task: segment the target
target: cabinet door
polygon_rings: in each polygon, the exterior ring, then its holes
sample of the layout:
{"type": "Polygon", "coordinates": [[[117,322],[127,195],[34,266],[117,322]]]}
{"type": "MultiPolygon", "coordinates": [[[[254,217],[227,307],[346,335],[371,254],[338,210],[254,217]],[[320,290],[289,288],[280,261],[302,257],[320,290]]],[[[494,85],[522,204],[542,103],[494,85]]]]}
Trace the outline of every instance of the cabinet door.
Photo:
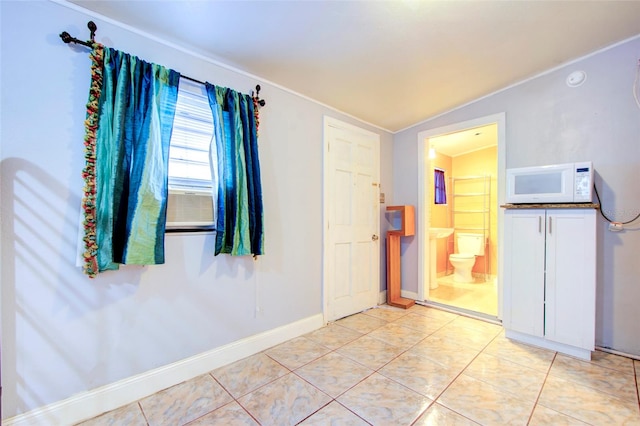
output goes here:
{"type": "Polygon", "coordinates": [[[595,334],[595,298],[596,258],[596,210],[548,210],[546,232],[547,262],[546,281],[545,338],[558,342],[590,350],[594,350],[595,334]]]}
{"type": "Polygon", "coordinates": [[[518,210],[514,209],[505,211],[505,236],[504,257],[505,261],[504,294],[504,303],[503,321],[505,328],[535,336],[543,337],[544,331],[544,267],[545,245],[545,210],[537,209],[518,210]]]}

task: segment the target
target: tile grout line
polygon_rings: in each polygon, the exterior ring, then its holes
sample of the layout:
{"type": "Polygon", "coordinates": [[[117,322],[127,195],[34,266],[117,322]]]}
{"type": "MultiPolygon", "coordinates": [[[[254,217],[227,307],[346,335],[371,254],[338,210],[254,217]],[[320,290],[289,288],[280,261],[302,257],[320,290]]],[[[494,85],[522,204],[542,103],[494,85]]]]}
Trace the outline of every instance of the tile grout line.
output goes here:
{"type": "MultiPolygon", "coordinates": [[[[449,321],[417,342],[402,351],[380,366],[376,369],[374,369],[374,374],[376,373],[389,380],[407,389],[408,390],[428,399],[432,399],[424,395],[389,377],[388,377],[379,371],[394,361],[427,338],[450,322],[449,321]]],[[[435,402],[434,398],[423,411],[422,410],[410,424],[414,424],[435,402]]],[[[403,316],[391,321],[387,321],[387,325],[395,322],[409,315],[411,313],[407,311],[403,316]]],[[[404,327],[414,332],[420,331],[410,327],[404,327]]],[[[371,337],[377,340],[384,342],[382,340],[371,337]]],[[[403,327],[401,324],[395,324],[401,327],[403,327]]],[[[377,327],[374,331],[382,327],[377,327]]]]}
{"type": "MultiPolygon", "coordinates": [[[[312,339],[302,336],[312,342],[329,350],[330,351],[313,359],[293,369],[282,363],[276,359],[270,356],[267,352],[270,348],[260,352],[289,372],[272,380],[246,393],[241,395],[237,398],[216,379],[212,372],[208,373],[231,397],[256,423],[261,424],[240,402],[239,399],[280,379],[291,373],[311,386],[315,389],[331,398],[328,402],[297,423],[298,424],[312,416],[330,404],[334,401],[339,404],[359,418],[368,423],[366,420],[337,400],[338,397],[344,394],[366,380],[374,374],[377,373],[389,380],[405,388],[410,391],[415,392],[414,390],[399,382],[379,372],[380,370],[404,354],[424,340],[454,321],[454,320],[460,316],[456,314],[456,318],[453,318],[401,352],[382,365],[375,369],[369,367],[339,353],[337,350],[389,324],[392,324],[410,314],[408,311],[400,317],[391,320],[372,315],[370,317],[385,321],[385,324],[363,333],[362,331],[358,330],[339,324],[335,321],[329,324],[360,333],[361,335],[352,340],[334,348],[329,347],[312,339]],[[368,375],[346,390],[341,393],[335,398],[313,384],[295,372],[297,370],[322,358],[331,353],[335,353],[372,370],[372,373],[368,375]]],[[[417,416],[414,422],[430,408],[436,402],[436,398],[417,416]]],[[[230,402],[200,416],[199,418],[206,416],[230,403],[230,402]]],[[[399,326],[415,332],[419,330],[397,324],[399,326]]],[[[484,348],[480,350],[476,356],[471,360],[467,366],[483,351],[490,342],[484,348]]],[[[371,336],[369,336],[384,343],[386,342],[371,336]]],[[[456,378],[464,371],[465,367],[456,378]]],[[[426,396],[416,392],[419,395],[426,397],[426,396]]],[[[190,423],[198,419],[193,419],[190,423]]],[[[496,335],[491,341],[497,337],[496,335]]]]}
{"type": "MultiPolygon", "coordinates": [[[[330,353],[335,352],[335,350],[327,347],[312,340],[308,339],[314,343],[329,349],[330,351],[309,361],[294,369],[290,368],[268,354],[266,352],[269,348],[264,351],[260,352],[279,365],[288,370],[287,373],[272,380],[240,396],[239,398],[243,397],[264,387],[290,374],[294,374],[298,378],[307,383],[315,389],[331,398],[331,400],[314,411],[306,417],[295,424],[298,424],[302,422],[324,408],[335,400],[332,396],[323,391],[296,373],[295,370],[296,370],[316,361],[330,353]]],[[[228,391],[227,391],[243,410],[248,413],[251,418],[259,425],[263,424],[250,413],[246,407],[228,391]]],[[[277,345],[273,347],[279,346],[277,345]]]]}
{"type": "MultiPolygon", "coordinates": [[[[455,317],[446,322],[423,338],[400,353],[377,369],[374,371],[386,378],[402,386],[411,391],[415,392],[414,390],[409,388],[405,385],[381,373],[380,370],[431,336],[453,322],[458,318],[462,316],[458,314],[453,314],[455,317]]],[[[464,371],[494,339],[498,338],[499,332],[481,349],[478,352],[469,362],[454,378],[432,401],[416,418],[412,423],[413,424],[436,403],[438,399],[464,371]]],[[[401,317],[391,321],[387,323],[393,323],[410,314],[412,312],[408,312],[401,317]]],[[[452,410],[451,411],[467,419],[469,418],[456,411],[452,410]]],[[[415,331],[420,331],[409,327],[405,327],[400,324],[396,325],[415,331]]],[[[438,319],[427,315],[424,315],[428,318],[433,319],[438,319]]],[[[429,399],[432,399],[422,394],[417,393],[429,399]]],[[[431,361],[436,363],[442,365],[436,361],[431,361]]],[[[423,315],[415,313],[417,315],[423,315]]]]}
{"type": "MultiPolygon", "coordinates": [[[[437,403],[439,399],[450,387],[464,372],[491,343],[499,336],[499,333],[495,336],[481,349],[478,352],[460,371],[451,381],[436,397],[431,405],[437,403]]],[[[475,423],[479,423],[474,420],[460,413],[445,405],[438,403],[455,413],[474,422],[475,423]]],[[[423,412],[421,415],[425,413],[423,412]]]]}
{"type": "Polygon", "coordinates": [[[351,343],[368,334],[370,332],[363,333],[358,330],[337,324],[338,320],[328,323],[325,327],[332,325],[337,325],[342,328],[360,333],[361,335],[352,340],[345,343],[335,348],[331,348],[312,339],[301,336],[312,342],[328,349],[329,349],[329,352],[319,356],[293,369],[291,369],[265,353],[268,357],[289,370],[289,373],[293,374],[301,380],[305,382],[320,392],[326,395],[331,399],[329,401],[295,424],[300,424],[314,415],[329,405],[333,402],[339,404],[359,418],[369,424],[369,423],[350,409],[339,402],[337,398],[350,390],[372,375],[370,374],[360,381],[338,395],[338,397],[334,397],[321,389],[297,373],[298,370],[332,353],[336,354],[354,362],[356,361],[337,352],[337,350],[351,343]]]}
{"type": "MultiPolygon", "coordinates": [[[[424,340],[448,324],[452,322],[455,318],[447,322],[426,336],[402,351],[380,366],[374,369],[337,352],[337,350],[357,340],[362,337],[369,335],[373,332],[389,324],[394,323],[410,314],[408,310],[404,315],[392,320],[373,315],[368,315],[369,317],[384,321],[387,323],[366,332],[357,338],[333,350],[337,354],[345,357],[363,366],[372,370],[373,372],[343,392],[333,400],[348,410],[367,423],[367,421],[336,399],[357,386],[376,373],[398,385],[425,398],[432,399],[383,374],[379,371],[404,354],[424,340]]],[[[411,424],[415,423],[435,402],[434,398],[427,407],[417,415],[416,419],[411,424]]],[[[405,327],[400,324],[395,324],[414,332],[420,331],[409,327],[405,327]]],[[[360,330],[353,329],[343,325],[342,327],[362,333],[360,330]]],[[[368,336],[383,343],[384,341],[372,336],[368,336]]],[[[367,310],[359,313],[366,315],[367,310]]]]}
{"type": "Polygon", "coordinates": [[[136,404],[141,412],[145,421],[147,425],[148,426],[149,426],[149,421],[145,412],[140,402],[142,400],[138,400],[137,402],[136,400],[136,404]]]}
{"type": "Polygon", "coordinates": [[[557,356],[557,352],[555,352],[553,358],[550,363],[545,374],[545,377],[539,390],[533,406],[531,412],[529,416],[526,424],[529,425],[532,419],[534,413],[538,405],[539,400],[542,393],[547,380],[550,374],[551,369],[555,361],[557,356]]]}
{"type": "MultiPolygon", "coordinates": [[[[308,380],[297,373],[296,371],[320,359],[329,354],[334,353],[340,355],[336,350],[340,348],[352,342],[348,342],[334,349],[328,348],[330,351],[323,355],[318,357],[311,361],[302,365],[291,371],[292,375],[293,374],[301,380],[307,383],[315,389],[324,394],[328,396],[331,400],[317,409],[295,424],[297,425],[303,422],[311,417],[329,405],[333,402],[340,403],[337,401],[337,397],[334,397],[321,389],[317,386],[312,383],[308,380]]],[[[348,410],[352,413],[357,416],[357,414],[350,410],[348,410]]],[[[344,392],[338,395],[338,396],[342,395],[344,392]]],[[[313,342],[318,344],[318,342],[313,342]]],[[[350,387],[347,391],[351,389],[350,387]]],[[[363,337],[359,336],[358,338],[363,337]]],[[[358,339],[356,338],[354,341],[358,339]]],[[[347,407],[344,408],[348,409],[347,407]]]]}
{"type": "MultiPolygon", "coordinates": [[[[586,424],[590,424],[583,420],[562,411],[539,404],[539,400],[542,393],[546,384],[547,380],[551,376],[551,371],[554,364],[559,354],[558,352],[555,352],[554,356],[546,374],[545,379],[539,393],[538,397],[534,406],[534,410],[539,406],[543,407],[549,410],[553,411],[562,415],[581,422],[586,424]]],[[[569,380],[558,378],[561,380],[565,380],[572,383],[580,385],[581,384],[573,381],[574,380],[569,380]]],[[[527,424],[529,424],[533,416],[533,411],[532,413],[527,424]]],[[[589,388],[589,386],[585,386],[585,387],[589,388]]]]}
{"type": "MultiPolygon", "coordinates": [[[[391,358],[390,360],[378,367],[373,369],[365,365],[360,363],[356,360],[352,360],[359,363],[359,364],[371,369],[372,373],[339,395],[344,394],[366,380],[368,378],[377,373],[386,378],[393,381],[395,383],[397,383],[414,392],[416,392],[399,383],[387,377],[381,373],[379,371],[387,365],[398,358],[408,350],[416,344],[414,344],[391,358]]],[[[387,323],[371,330],[365,333],[361,337],[370,335],[373,332],[406,316],[410,313],[406,312],[405,314],[400,317],[393,320],[389,320],[372,315],[367,315],[371,317],[382,320],[387,323]]],[[[380,342],[387,343],[383,341],[372,336],[368,336],[380,342]]],[[[336,401],[350,411],[354,412],[341,403],[336,399],[336,401]]],[[[359,418],[363,418],[355,413],[359,418]]],[[[365,313],[369,310],[363,312],[363,314],[367,314],[365,313]]],[[[364,419],[363,419],[367,423],[371,424],[364,419]]],[[[346,357],[350,360],[352,358],[346,357]]],[[[396,347],[390,344],[388,345],[396,347]]],[[[422,341],[423,339],[419,340],[422,341]]]]}
{"type": "MultiPolygon", "coordinates": [[[[414,390],[399,382],[387,376],[380,372],[382,369],[416,346],[444,326],[444,325],[434,331],[428,334],[427,336],[410,346],[376,369],[375,372],[401,386],[413,392],[415,392],[414,390]]],[[[435,402],[434,398],[423,411],[421,411],[411,423],[412,424],[416,422],[435,402]]],[[[409,315],[409,311],[408,313],[399,318],[388,323],[397,321],[409,315]]],[[[420,395],[429,399],[432,399],[420,393],[416,392],[420,395]]],[[[409,327],[403,327],[409,329],[413,331],[417,331],[409,327]]],[[[402,327],[402,325],[398,324],[397,325],[402,327]]],[[[445,325],[449,323],[450,321],[445,324],[445,325]]]]}
{"type": "MultiPolygon", "coordinates": [[[[573,376],[566,377],[555,374],[552,375],[550,370],[549,375],[556,377],[558,379],[572,383],[592,390],[604,394],[609,397],[622,401],[626,401],[624,397],[614,391],[603,390],[601,388],[590,383],[584,383],[575,379],[573,376]]],[[[599,365],[592,360],[588,361],[559,353],[558,352],[554,358],[555,363],[557,356],[571,358],[573,362],[588,365],[596,370],[600,370],[604,372],[609,371],[624,377],[628,375],[628,374],[621,370],[609,366],[599,365]]],[[[637,377],[634,373],[630,373],[633,375],[635,385],[634,393],[638,396],[637,381],[637,377]]],[[[635,371],[635,366],[632,362],[632,366],[635,371]]],[[[626,357],[619,355],[615,355],[624,358],[626,357]]],[[[639,406],[640,404],[640,398],[639,401],[639,406]]]]}
{"type": "MultiPolygon", "coordinates": [[[[494,340],[498,337],[499,333],[498,333],[487,343],[486,343],[482,349],[478,350],[478,352],[460,371],[440,393],[433,399],[431,404],[422,411],[412,423],[413,424],[433,406],[437,403],[441,405],[438,400],[446,391],[463,373],[468,367],[486,348],[494,340]]],[[[415,344],[405,351],[406,352],[428,338],[452,323],[457,319],[465,316],[460,314],[452,313],[455,316],[432,332],[426,337],[415,344]]],[[[444,407],[461,416],[475,423],[475,421],[462,414],[443,405],[444,407]]],[[[432,362],[443,365],[433,359],[432,362]]],[[[436,309],[438,308],[432,308],[425,306],[425,308],[436,309]]],[[[426,317],[436,319],[427,315],[426,317]]],[[[474,329],[473,331],[479,332],[474,329]]],[[[459,343],[458,341],[453,343],[459,343]]],[[[475,320],[479,319],[473,318],[475,320]]],[[[460,327],[467,328],[462,326],[460,327]]]]}
{"type": "MultiPolygon", "coordinates": [[[[243,411],[249,415],[258,425],[262,424],[254,417],[252,413],[247,410],[245,406],[240,403],[239,398],[240,398],[254,391],[251,391],[246,393],[237,398],[233,394],[213,375],[213,371],[211,371],[208,373],[218,385],[227,392],[232,399],[233,400],[207,413],[199,418],[201,418],[216,411],[217,410],[233,402],[239,405],[243,411]]],[[[284,376],[281,376],[268,383],[271,383],[279,378],[284,376]]],[[[257,390],[263,386],[260,386],[254,390],[257,390]]],[[[194,421],[198,419],[194,419],[194,421]]]]}
{"type": "MultiPolygon", "coordinates": [[[[340,405],[360,419],[369,424],[371,424],[348,407],[341,403],[338,398],[365,381],[365,380],[379,371],[377,369],[373,369],[349,357],[338,352],[338,350],[375,331],[385,326],[382,325],[371,330],[364,332],[348,326],[337,324],[340,320],[337,320],[330,323],[331,324],[339,325],[342,328],[361,333],[361,335],[354,339],[341,345],[335,349],[329,348],[331,351],[299,367],[292,371],[295,375],[319,391],[329,396],[332,399],[328,403],[319,408],[296,424],[299,424],[311,417],[333,402],[335,402],[340,405]],[[338,396],[334,397],[328,394],[305,378],[299,375],[296,371],[312,362],[316,361],[329,354],[334,353],[358,364],[372,371],[372,372],[362,379],[339,394],[338,396]]],[[[386,325],[392,322],[385,319],[370,315],[368,315],[369,317],[385,321],[386,325]]],[[[364,314],[366,310],[364,311],[353,315],[364,314]]],[[[325,346],[315,341],[313,342],[325,346]]]]}
{"type": "MultiPolygon", "coordinates": [[[[636,395],[638,403],[638,407],[640,411],[640,384],[639,377],[640,371],[638,370],[636,364],[638,363],[634,360],[633,359],[632,364],[634,371],[635,382],[636,388],[636,395]]],[[[637,362],[640,363],[640,361],[637,362]]]]}

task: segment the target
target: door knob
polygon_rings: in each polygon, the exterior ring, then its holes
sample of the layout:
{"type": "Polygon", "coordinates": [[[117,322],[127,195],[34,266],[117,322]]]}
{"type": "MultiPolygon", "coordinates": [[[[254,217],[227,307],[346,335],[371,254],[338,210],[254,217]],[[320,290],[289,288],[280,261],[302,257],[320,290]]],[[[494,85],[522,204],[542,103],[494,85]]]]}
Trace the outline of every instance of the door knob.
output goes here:
{"type": "Polygon", "coordinates": [[[375,234],[373,234],[372,237],[372,241],[377,241],[379,238],[379,236],[375,234]]]}

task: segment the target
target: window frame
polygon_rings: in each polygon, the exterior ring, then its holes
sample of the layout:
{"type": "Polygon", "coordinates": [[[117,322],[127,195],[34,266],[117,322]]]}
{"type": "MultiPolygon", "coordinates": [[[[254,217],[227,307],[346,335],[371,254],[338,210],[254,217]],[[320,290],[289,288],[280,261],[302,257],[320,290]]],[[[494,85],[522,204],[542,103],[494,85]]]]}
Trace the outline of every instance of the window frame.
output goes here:
{"type": "Polygon", "coordinates": [[[169,159],[166,233],[183,232],[208,232],[215,231],[216,223],[218,178],[217,173],[217,161],[215,149],[213,117],[209,104],[205,85],[181,76],[178,88],[178,97],[169,150],[169,159]],[[189,199],[189,194],[196,198],[205,196],[210,193],[211,213],[211,221],[202,218],[198,213],[208,209],[202,205],[203,200],[195,198],[189,199]],[[209,180],[190,177],[201,173],[196,173],[197,167],[201,167],[207,162],[211,174],[209,180]],[[185,166],[178,170],[171,166],[181,163],[185,166]],[[182,214],[190,216],[178,221],[170,221],[170,219],[182,219],[182,214]]]}
{"type": "Polygon", "coordinates": [[[446,170],[442,169],[443,168],[434,167],[434,176],[433,174],[434,181],[433,185],[434,191],[434,195],[433,199],[434,205],[441,205],[445,206],[448,204],[448,200],[446,184],[446,170]],[[445,200],[444,202],[437,202],[437,195],[440,191],[444,192],[444,196],[445,200]],[[442,188],[438,186],[438,179],[436,179],[436,175],[439,171],[442,175],[442,182],[443,186],[442,188]]]}

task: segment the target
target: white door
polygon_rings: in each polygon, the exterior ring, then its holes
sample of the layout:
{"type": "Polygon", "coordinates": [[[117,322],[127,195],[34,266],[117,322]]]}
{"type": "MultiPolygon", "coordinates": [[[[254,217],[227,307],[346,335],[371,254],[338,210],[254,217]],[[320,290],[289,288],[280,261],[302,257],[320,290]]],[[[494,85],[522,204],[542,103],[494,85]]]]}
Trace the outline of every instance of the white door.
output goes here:
{"type": "Polygon", "coordinates": [[[380,289],[379,269],[380,255],[379,222],[379,135],[325,116],[324,131],[325,138],[324,217],[324,295],[325,321],[332,321],[361,311],[376,305],[380,289]]]}

